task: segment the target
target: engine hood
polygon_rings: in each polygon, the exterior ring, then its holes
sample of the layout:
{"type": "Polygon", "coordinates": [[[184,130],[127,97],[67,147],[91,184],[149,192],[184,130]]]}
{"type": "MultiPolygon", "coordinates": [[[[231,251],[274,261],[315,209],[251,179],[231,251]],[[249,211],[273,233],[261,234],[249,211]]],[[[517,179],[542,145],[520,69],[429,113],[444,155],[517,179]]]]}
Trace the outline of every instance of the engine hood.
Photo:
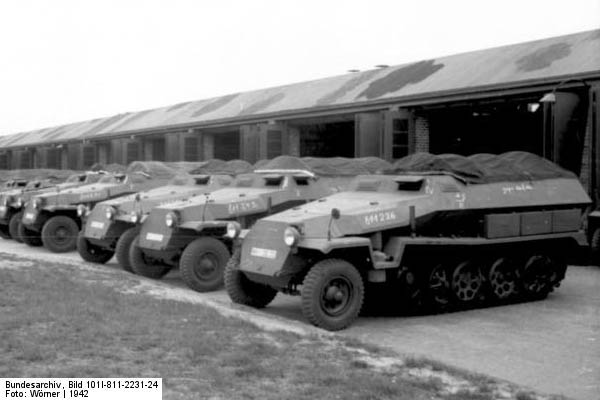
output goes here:
{"type": "Polygon", "coordinates": [[[426,194],[398,194],[371,192],[343,192],[267,217],[265,221],[276,222],[299,227],[304,238],[319,238],[326,237],[333,208],[340,211],[340,218],[331,222],[331,237],[339,237],[349,235],[357,235],[383,229],[390,229],[409,225],[410,219],[409,207],[414,205],[417,217],[420,209],[424,211],[432,200],[431,196],[426,194]]]}

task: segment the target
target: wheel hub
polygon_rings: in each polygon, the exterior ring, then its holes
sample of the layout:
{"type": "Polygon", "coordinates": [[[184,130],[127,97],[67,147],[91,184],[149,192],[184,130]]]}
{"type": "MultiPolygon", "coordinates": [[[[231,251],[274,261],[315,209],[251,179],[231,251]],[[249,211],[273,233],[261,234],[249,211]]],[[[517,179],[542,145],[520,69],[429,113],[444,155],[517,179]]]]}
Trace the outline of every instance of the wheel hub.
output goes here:
{"type": "Polygon", "coordinates": [[[441,306],[447,305],[449,302],[450,283],[448,279],[448,275],[445,269],[442,265],[438,265],[438,266],[434,268],[430,275],[428,288],[434,303],[441,306]]]}
{"type": "Polygon", "coordinates": [[[321,301],[323,310],[328,314],[334,316],[343,313],[348,306],[351,300],[351,284],[344,278],[331,279],[324,289],[321,301]]]}
{"type": "Polygon", "coordinates": [[[482,285],[482,279],[478,268],[469,262],[463,262],[457,266],[453,274],[452,283],[452,288],[457,298],[464,302],[472,301],[477,297],[482,285]]]}
{"type": "Polygon", "coordinates": [[[194,271],[198,278],[203,279],[210,278],[218,269],[218,261],[215,255],[211,254],[212,253],[208,253],[202,255],[194,271]]]}
{"type": "Polygon", "coordinates": [[[491,268],[490,267],[489,278],[490,286],[493,293],[498,299],[506,299],[515,293],[516,289],[516,280],[514,264],[513,264],[508,260],[504,258],[500,258],[494,262],[491,268]]]}

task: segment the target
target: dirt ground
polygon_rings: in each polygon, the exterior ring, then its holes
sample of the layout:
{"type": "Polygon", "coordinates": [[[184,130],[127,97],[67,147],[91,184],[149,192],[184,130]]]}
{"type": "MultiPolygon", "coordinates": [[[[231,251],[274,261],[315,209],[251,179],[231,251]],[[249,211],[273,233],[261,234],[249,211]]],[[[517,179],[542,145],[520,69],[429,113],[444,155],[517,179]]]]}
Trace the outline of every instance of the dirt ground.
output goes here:
{"type": "MultiPolygon", "coordinates": [[[[583,400],[600,400],[600,267],[569,267],[567,277],[560,288],[544,301],[440,315],[409,317],[405,316],[387,317],[362,317],[342,334],[365,342],[388,347],[399,353],[435,359],[462,368],[504,379],[549,394],[562,394],[568,397],[583,400]]],[[[316,329],[306,325],[300,309],[299,299],[281,295],[268,307],[259,313],[264,324],[276,329],[287,326],[287,330],[316,329]]],[[[202,298],[235,312],[235,306],[232,310],[225,291],[203,294],[178,289],[184,287],[175,270],[164,279],[167,284],[179,288],[167,296],[177,296],[193,302],[202,298]]],[[[81,263],[77,253],[59,255],[49,253],[43,249],[32,249],[10,241],[0,240],[0,252],[20,254],[27,248],[27,256],[41,259],[81,263]]],[[[112,260],[107,267],[118,268],[112,260]]],[[[146,290],[155,290],[149,282],[146,290]]]]}

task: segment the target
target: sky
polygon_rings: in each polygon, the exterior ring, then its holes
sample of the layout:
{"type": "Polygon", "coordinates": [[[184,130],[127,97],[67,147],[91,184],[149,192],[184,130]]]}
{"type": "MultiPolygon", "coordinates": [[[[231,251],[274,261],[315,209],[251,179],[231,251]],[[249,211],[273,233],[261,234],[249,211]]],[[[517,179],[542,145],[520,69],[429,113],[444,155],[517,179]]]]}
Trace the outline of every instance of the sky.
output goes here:
{"type": "Polygon", "coordinates": [[[394,65],[476,50],[600,28],[600,0],[505,0],[501,1],[463,0],[300,0],[17,0],[2,0],[0,4],[0,135],[14,133],[233,93],[344,74],[350,69],[367,70],[379,64],[394,65]]]}

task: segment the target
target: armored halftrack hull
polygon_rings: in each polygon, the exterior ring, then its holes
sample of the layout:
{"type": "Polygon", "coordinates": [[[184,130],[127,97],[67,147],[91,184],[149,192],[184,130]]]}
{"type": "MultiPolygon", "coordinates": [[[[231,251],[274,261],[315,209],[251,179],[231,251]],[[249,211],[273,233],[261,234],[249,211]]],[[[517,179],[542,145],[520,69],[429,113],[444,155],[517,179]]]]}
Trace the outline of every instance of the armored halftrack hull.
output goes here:
{"type": "Polygon", "coordinates": [[[302,294],[304,313],[311,322],[327,329],[342,329],[356,317],[369,293],[391,288],[397,300],[439,309],[470,306],[486,299],[490,302],[545,297],[564,277],[566,266],[564,256],[577,244],[585,241],[581,226],[582,211],[591,201],[575,176],[538,157],[521,153],[509,153],[502,156],[481,155],[468,158],[444,156],[434,162],[418,164],[413,161],[423,161],[422,155],[412,156],[418,160],[400,160],[401,170],[392,170],[389,175],[359,177],[351,190],[265,218],[257,223],[246,236],[241,247],[239,264],[231,266],[226,272],[226,285],[233,301],[250,304],[248,291],[256,290],[262,296],[280,291],[302,294]],[[442,163],[449,161],[460,161],[460,168],[450,168],[442,163]],[[507,173],[508,169],[522,172],[507,173]]]}

